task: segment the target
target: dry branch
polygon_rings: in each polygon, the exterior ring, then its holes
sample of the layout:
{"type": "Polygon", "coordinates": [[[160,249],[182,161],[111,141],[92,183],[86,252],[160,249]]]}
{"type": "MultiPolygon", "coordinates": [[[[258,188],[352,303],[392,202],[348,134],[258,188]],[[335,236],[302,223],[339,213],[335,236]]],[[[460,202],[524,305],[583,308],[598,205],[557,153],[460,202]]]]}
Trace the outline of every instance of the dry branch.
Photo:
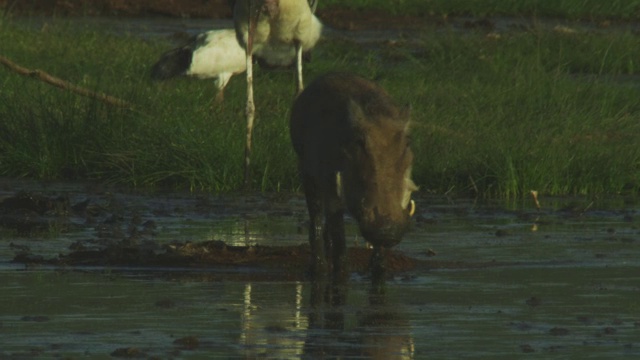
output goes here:
{"type": "Polygon", "coordinates": [[[1,63],[11,70],[21,75],[34,78],[60,88],[74,92],[83,96],[94,98],[107,104],[120,107],[132,108],[133,106],[128,102],[118,98],[98,92],[92,91],[82,87],[78,86],[56,77],[38,69],[34,70],[23,67],[0,55],[0,63],[1,63]]]}

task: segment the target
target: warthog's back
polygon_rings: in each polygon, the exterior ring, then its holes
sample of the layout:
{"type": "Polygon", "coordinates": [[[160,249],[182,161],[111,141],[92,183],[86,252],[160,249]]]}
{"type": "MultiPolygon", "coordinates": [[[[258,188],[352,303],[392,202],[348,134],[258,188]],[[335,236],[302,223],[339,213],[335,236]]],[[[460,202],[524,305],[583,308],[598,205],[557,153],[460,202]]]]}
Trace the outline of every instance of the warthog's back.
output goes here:
{"type": "Polygon", "coordinates": [[[405,128],[409,118],[401,114],[392,99],[382,87],[366,79],[352,74],[342,73],[331,73],[320,77],[310,84],[297,99],[292,109],[290,129],[293,146],[302,161],[302,171],[318,176],[329,172],[342,170],[342,162],[344,155],[344,147],[356,140],[358,134],[354,130],[354,126],[362,126],[365,124],[354,124],[350,116],[351,105],[358,105],[362,111],[361,119],[379,126],[401,129],[405,128]]]}

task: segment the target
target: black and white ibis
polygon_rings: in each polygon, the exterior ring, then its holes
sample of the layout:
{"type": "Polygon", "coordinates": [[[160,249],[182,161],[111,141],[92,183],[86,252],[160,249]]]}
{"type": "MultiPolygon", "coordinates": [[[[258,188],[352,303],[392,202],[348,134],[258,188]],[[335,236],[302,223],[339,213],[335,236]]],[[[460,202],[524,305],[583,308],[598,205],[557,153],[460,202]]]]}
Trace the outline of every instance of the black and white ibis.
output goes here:
{"type": "Polygon", "coordinates": [[[302,53],[311,50],[319,40],[322,30],[322,24],[314,14],[317,4],[317,0],[237,0],[233,2],[233,17],[238,41],[245,51],[245,57],[247,84],[246,118],[247,122],[244,169],[244,183],[247,188],[250,180],[250,161],[252,137],[252,132],[255,116],[255,106],[253,92],[253,69],[252,58],[254,57],[272,66],[284,66],[295,63],[297,72],[296,83],[297,94],[303,90],[302,53]]]}
{"type": "Polygon", "coordinates": [[[151,70],[151,78],[157,80],[165,80],[179,76],[190,76],[200,78],[213,78],[218,89],[215,100],[218,103],[222,103],[224,96],[224,89],[233,75],[246,71],[245,50],[238,44],[235,29],[212,30],[193,36],[182,46],[165,52],[153,66],[151,70]]]}

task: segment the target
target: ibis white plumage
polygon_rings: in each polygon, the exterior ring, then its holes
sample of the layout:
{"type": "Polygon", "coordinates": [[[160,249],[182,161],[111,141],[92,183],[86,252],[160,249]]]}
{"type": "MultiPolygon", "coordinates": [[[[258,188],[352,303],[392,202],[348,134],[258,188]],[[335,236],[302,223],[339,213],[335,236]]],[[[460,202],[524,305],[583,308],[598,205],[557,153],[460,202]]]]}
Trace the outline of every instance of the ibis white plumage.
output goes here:
{"type": "Polygon", "coordinates": [[[222,102],[224,97],[224,89],[233,75],[246,71],[245,51],[237,41],[235,29],[220,29],[205,32],[192,37],[188,42],[177,48],[165,52],[153,66],[151,72],[151,78],[158,80],[164,80],[179,76],[190,76],[200,78],[213,78],[218,89],[216,96],[216,102],[222,102]]]}
{"type": "Polygon", "coordinates": [[[245,150],[244,177],[246,187],[250,180],[250,160],[253,124],[255,115],[255,107],[253,93],[253,77],[252,56],[258,58],[270,65],[277,66],[289,65],[295,62],[297,71],[296,86],[298,94],[303,90],[302,54],[315,46],[319,39],[322,31],[322,24],[314,15],[318,0],[236,0],[233,7],[233,17],[238,41],[245,51],[245,57],[247,84],[247,92],[246,113],[247,125],[245,150]]]}

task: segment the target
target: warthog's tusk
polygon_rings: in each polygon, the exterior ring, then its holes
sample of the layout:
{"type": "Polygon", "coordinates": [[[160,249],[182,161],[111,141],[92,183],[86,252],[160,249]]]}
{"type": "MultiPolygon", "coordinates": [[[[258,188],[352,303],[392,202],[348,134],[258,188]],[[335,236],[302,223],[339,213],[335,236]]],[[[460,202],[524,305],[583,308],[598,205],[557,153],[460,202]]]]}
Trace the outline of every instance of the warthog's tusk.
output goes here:
{"type": "Polygon", "coordinates": [[[410,208],[409,215],[412,216],[415,214],[416,206],[414,200],[410,200],[410,208]]]}

